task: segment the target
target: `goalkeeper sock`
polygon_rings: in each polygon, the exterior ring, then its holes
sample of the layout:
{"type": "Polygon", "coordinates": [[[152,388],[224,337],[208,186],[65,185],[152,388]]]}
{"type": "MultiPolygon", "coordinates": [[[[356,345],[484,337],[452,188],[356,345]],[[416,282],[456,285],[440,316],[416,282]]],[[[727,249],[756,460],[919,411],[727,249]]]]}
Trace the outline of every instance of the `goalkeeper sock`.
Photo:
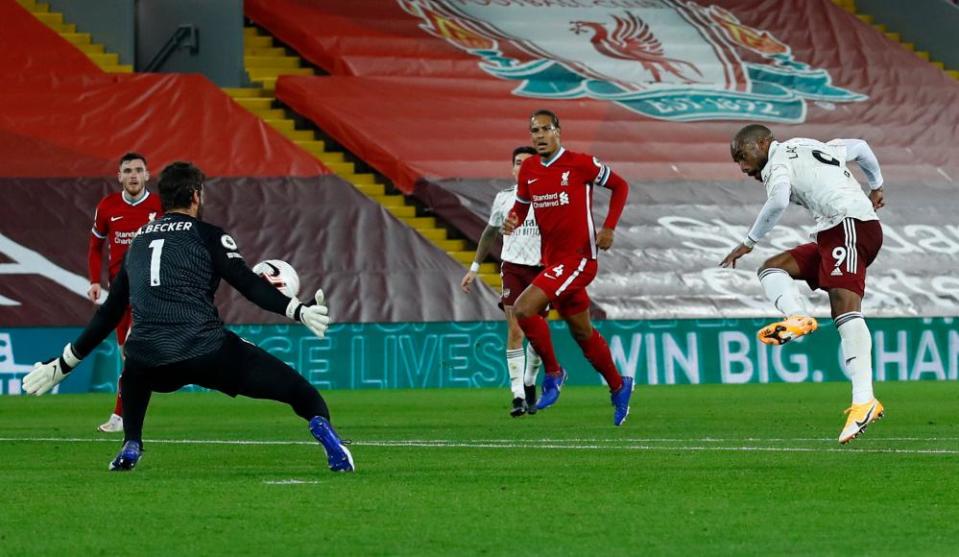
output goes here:
{"type": "Polygon", "coordinates": [[[525,372],[524,381],[525,385],[530,386],[536,385],[537,378],[542,361],[532,344],[533,343],[527,343],[525,350],[526,361],[525,366],[525,372]]]}
{"type": "Polygon", "coordinates": [[[870,333],[861,312],[849,312],[836,317],[834,321],[841,338],[841,348],[847,372],[852,382],[852,404],[863,404],[871,401],[874,397],[872,381],[872,341],[870,333]]]}
{"type": "Polygon", "coordinates": [[[610,351],[605,340],[600,334],[598,330],[593,329],[592,334],[589,338],[581,341],[577,340],[586,358],[603,377],[606,381],[612,393],[622,388],[623,383],[622,378],[617,369],[612,359],[610,351]]]}
{"type": "Polygon", "coordinates": [[[541,357],[547,374],[556,375],[560,374],[560,367],[556,358],[550,334],[549,326],[545,318],[538,314],[530,317],[522,318],[518,318],[517,321],[527,338],[534,347],[535,350],[541,357]]]}
{"type": "Polygon", "coordinates": [[[511,390],[514,398],[525,398],[525,392],[523,386],[523,378],[524,352],[522,348],[517,349],[506,349],[506,356],[507,367],[509,375],[511,390]]]}
{"type": "Polygon", "coordinates": [[[766,296],[778,310],[788,317],[794,315],[806,315],[805,309],[798,296],[793,279],[784,270],[777,268],[769,268],[759,272],[759,278],[766,296]]]}

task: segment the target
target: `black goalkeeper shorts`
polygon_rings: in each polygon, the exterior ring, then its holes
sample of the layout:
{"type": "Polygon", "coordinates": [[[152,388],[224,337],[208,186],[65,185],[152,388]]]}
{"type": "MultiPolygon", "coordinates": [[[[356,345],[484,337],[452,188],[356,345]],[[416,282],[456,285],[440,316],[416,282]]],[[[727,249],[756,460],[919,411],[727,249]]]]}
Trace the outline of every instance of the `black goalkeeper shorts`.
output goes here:
{"type": "Polygon", "coordinates": [[[288,379],[291,374],[302,380],[298,373],[288,365],[257,346],[242,339],[234,333],[227,331],[224,343],[214,352],[178,362],[157,366],[127,358],[123,375],[134,374],[145,381],[151,391],[165,393],[174,392],[187,385],[192,384],[222,392],[234,398],[241,392],[243,386],[259,382],[272,377],[278,379],[288,379]]]}

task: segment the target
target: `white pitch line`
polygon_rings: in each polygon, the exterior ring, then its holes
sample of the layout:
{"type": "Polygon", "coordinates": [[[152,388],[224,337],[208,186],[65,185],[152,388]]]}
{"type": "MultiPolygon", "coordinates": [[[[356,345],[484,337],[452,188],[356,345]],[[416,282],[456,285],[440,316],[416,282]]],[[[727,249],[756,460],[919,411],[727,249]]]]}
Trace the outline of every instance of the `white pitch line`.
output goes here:
{"type": "MultiPolygon", "coordinates": [[[[567,444],[570,440],[554,440],[544,439],[536,441],[494,440],[497,442],[481,441],[426,440],[386,440],[354,441],[351,446],[391,447],[400,448],[446,448],[519,449],[586,450],[676,451],[685,452],[717,451],[722,452],[781,452],[785,453],[802,452],[814,453],[818,452],[855,454],[864,453],[932,455],[959,455],[959,450],[949,449],[859,448],[848,449],[836,447],[783,447],[692,445],[657,446],[640,444],[610,445],[595,444],[597,440],[591,440],[591,444],[567,444]]],[[[155,439],[145,441],[149,444],[274,446],[315,445],[315,441],[241,440],[155,439]]],[[[119,442],[115,439],[91,438],[9,438],[0,438],[0,442],[51,442],[78,443],[119,442]]],[[[680,442],[698,442],[694,439],[680,440],[680,442]]],[[[730,441],[741,443],[743,439],[730,441]]]]}
{"type": "MultiPolygon", "coordinates": [[[[837,443],[836,437],[810,438],[769,438],[747,437],[725,438],[706,437],[694,438],[672,438],[638,437],[632,438],[631,437],[602,439],[592,438],[537,438],[523,439],[519,438],[503,439],[473,439],[468,442],[485,443],[509,443],[528,442],[560,443],[575,442],[600,443],[612,443],[683,442],[715,443],[730,442],[736,443],[747,442],[812,442],[837,443]]],[[[959,441],[959,437],[876,437],[875,440],[888,441],[915,442],[928,442],[959,441]]],[[[405,440],[405,441],[422,442],[429,442],[434,440],[424,439],[405,440]]]]}
{"type": "Polygon", "coordinates": [[[861,448],[847,449],[835,447],[829,448],[798,447],[700,446],[681,445],[673,446],[631,445],[577,445],[547,444],[500,444],[438,441],[430,442],[390,441],[369,441],[353,444],[363,446],[435,448],[509,448],[575,450],[626,450],[649,451],[697,451],[758,452],[806,452],[815,453],[824,452],[847,453],[877,453],[943,455],[959,455],[959,450],[943,449],[904,449],[888,448],[866,449],[861,448]]]}
{"type": "MultiPolygon", "coordinates": [[[[187,445],[194,444],[203,445],[207,444],[214,445],[280,445],[284,446],[293,445],[316,445],[317,441],[271,440],[210,440],[188,439],[146,439],[143,443],[154,444],[182,444],[187,445]]],[[[120,444],[121,438],[52,438],[48,437],[26,438],[18,438],[6,437],[0,438],[0,442],[56,442],[79,443],[87,442],[94,443],[111,443],[120,444]]]]}
{"type": "MultiPolygon", "coordinates": [[[[465,442],[472,443],[502,444],[525,443],[636,443],[669,442],[679,443],[694,442],[698,443],[787,442],[813,442],[836,443],[835,437],[815,438],[765,438],[753,437],[719,438],[711,437],[689,438],[624,437],[603,439],[587,438],[475,439],[465,442]]],[[[146,439],[150,443],[200,444],[257,445],[313,445],[314,441],[302,440],[214,440],[192,439],[146,439]]],[[[34,438],[0,437],[0,442],[28,441],[33,442],[100,442],[113,443],[118,442],[120,438],[97,437],[93,438],[70,438],[38,437],[34,438]]],[[[920,442],[936,442],[959,441],[959,437],[873,437],[874,441],[920,442]]],[[[445,443],[460,442],[440,439],[406,439],[402,440],[356,441],[360,444],[376,442],[445,443]]]]}
{"type": "Polygon", "coordinates": [[[319,484],[322,482],[313,480],[313,481],[302,480],[292,479],[286,480],[264,480],[263,483],[269,485],[292,485],[315,484],[319,484]]]}

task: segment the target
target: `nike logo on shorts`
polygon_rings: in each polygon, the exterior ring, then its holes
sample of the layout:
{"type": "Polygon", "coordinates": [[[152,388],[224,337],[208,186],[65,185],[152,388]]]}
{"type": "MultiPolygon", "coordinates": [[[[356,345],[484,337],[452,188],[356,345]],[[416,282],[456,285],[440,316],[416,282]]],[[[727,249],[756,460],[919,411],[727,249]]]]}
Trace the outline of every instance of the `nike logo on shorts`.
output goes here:
{"type": "Polygon", "coordinates": [[[115,217],[111,217],[111,222],[114,222],[119,220],[123,218],[123,216],[117,216],[115,217]]]}

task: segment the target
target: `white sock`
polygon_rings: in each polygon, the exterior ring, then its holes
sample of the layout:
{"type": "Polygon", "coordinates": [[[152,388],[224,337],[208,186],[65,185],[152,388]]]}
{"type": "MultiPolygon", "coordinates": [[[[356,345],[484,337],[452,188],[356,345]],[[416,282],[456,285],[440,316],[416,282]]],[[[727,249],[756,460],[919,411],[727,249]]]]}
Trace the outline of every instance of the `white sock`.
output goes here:
{"type": "Polygon", "coordinates": [[[794,280],[784,270],[776,268],[763,269],[759,274],[760,282],[768,299],[773,303],[775,307],[787,317],[798,314],[806,315],[805,309],[799,297],[795,287],[794,280]]]}
{"type": "Polygon", "coordinates": [[[526,361],[524,381],[525,385],[530,386],[536,385],[537,378],[542,361],[538,354],[536,352],[531,343],[527,343],[525,351],[526,355],[526,361]]]}
{"type": "Polygon", "coordinates": [[[872,381],[872,341],[870,332],[861,312],[848,312],[835,318],[834,322],[841,337],[841,349],[846,366],[852,382],[852,404],[862,404],[871,401],[874,397],[872,381]]]}
{"type": "Polygon", "coordinates": [[[525,393],[523,385],[523,371],[525,356],[523,348],[513,350],[507,349],[506,354],[507,369],[509,373],[511,390],[514,398],[525,398],[525,393]]]}

